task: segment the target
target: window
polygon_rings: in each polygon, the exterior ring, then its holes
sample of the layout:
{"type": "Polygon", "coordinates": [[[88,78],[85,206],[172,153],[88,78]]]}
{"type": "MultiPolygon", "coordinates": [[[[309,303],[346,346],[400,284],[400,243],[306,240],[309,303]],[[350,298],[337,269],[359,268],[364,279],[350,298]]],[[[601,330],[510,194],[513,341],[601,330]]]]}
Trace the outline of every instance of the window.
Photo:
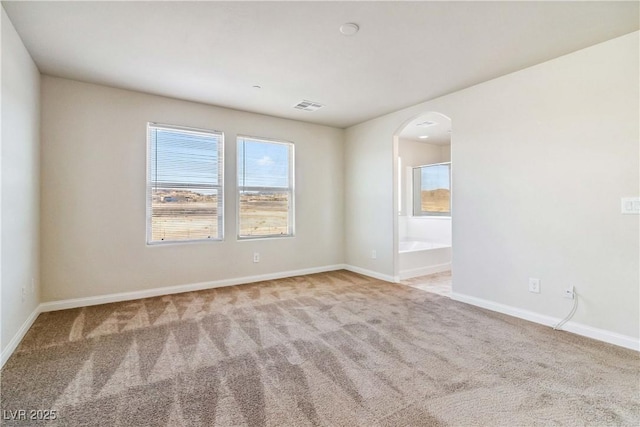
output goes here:
{"type": "Polygon", "coordinates": [[[442,163],[417,167],[413,169],[413,209],[414,216],[451,216],[450,191],[450,163],[442,163]]]}
{"type": "Polygon", "coordinates": [[[221,240],[223,236],[223,134],[220,132],[185,128],[149,123],[148,128],[147,230],[147,243],[152,244],[170,242],[202,240],[221,240]]]}
{"type": "Polygon", "coordinates": [[[246,137],[239,137],[237,146],[238,150],[238,204],[238,235],[240,239],[248,238],[293,236],[294,232],[294,147],[292,143],[272,141],[246,137]]]}

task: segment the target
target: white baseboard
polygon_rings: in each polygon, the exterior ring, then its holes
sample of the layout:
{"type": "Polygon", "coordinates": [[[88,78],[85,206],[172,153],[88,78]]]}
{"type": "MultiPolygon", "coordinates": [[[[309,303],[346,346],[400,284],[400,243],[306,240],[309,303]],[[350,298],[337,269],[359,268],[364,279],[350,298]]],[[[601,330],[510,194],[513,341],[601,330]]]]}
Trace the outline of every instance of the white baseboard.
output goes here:
{"type": "MultiPolygon", "coordinates": [[[[112,294],[99,296],[47,302],[39,305],[25,321],[0,355],[0,368],[6,363],[26,334],[40,313],[44,312],[123,301],[180,293],[271,280],[343,269],[388,282],[398,282],[399,278],[355,266],[340,264],[260,275],[191,284],[112,294]]],[[[552,326],[558,323],[560,319],[490,301],[458,293],[452,293],[451,299],[548,326],[552,326]]],[[[563,326],[563,330],[630,349],[640,351],[640,340],[635,338],[573,322],[568,322],[563,326]]]]}
{"type": "Polygon", "coordinates": [[[144,290],[88,297],[54,301],[42,303],[40,306],[41,312],[46,312],[74,308],[117,302],[188,292],[264,281],[337,270],[344,269],[345,265],[340,264],[281,272],[212,281],[148,289],[144,290]]]}
{"type": "Polygon", "coordinates": [[[4,365],[18,346],[40,313],[116,302],[194,291],[263,281],[338,270],[346,268],[343,264],[318,267],[274,273],[213,281],[157,288],[128,292],[47,302],[40,304],[23,324],[0,355],[0,368],[4,365]]]}
{"type": "Polygon", "coordinates": [[[438,273],[451,270],[451,263],[446,263],[442,264],[401,271],[399,277],[402,280],[438,273]]]}
{"type": "Polygon", "coordinates": [[[576,334],[612,344],[640,352],[640,339],[635,339],[632,337],[605,330],[593,327],[579,323],[570,321],[563,325],[562,330],[568,331],[576,334]]]}
{"type": "Polygon", "coordinates": [[[370,270],[354,266],[348,265],[343,265],[342,268],[349,271],[371,277],[381,280],[394,283],[398,282],[398,278],[380,273],[370,270]]]}
{"type": "MultiPolygon", "coordinates": [[[[534,312],[467,295],[457,293],[453,292],[451,296],[452,299],[465,303],[526,320],[547,326],[552,327],[562,320],[562,319],[544,315],[534,312]]],[[[570,321],[563,325],[562,330],[566,331],[633,350],[640,351],[640,339],[585,325],[580,323],[570,321]]]]}
{"type": "Polygon", "coordinates": [[[16,349],[22,340],[41,312],[40,307],[38,305],[25,321],[2,352],[0,356],[0,367],[1,369],[16,349]]]}

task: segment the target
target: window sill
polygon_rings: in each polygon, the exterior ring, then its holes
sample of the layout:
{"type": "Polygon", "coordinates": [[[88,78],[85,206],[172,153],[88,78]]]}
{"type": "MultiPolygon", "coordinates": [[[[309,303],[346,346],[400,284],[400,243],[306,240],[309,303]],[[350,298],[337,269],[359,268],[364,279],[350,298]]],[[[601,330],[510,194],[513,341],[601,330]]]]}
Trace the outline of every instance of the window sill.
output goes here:
{"type": "Polygon", "coordinates": [[[205,244],[225,242],[223,237],[219,239],[200,239],[194,240],[172,241],[146,242],[146,247],[161,247],[179,245],[205,244]]]}
{"type": "Polygon", "coordinates": [[[408,218],[419,219],[430,219],[447,220],[451,220],[452,217],[450,216],[415,216],[411,215],[413,216],[408,216],[408,218]]]}
{"type": "Polygon", "coordinates": [[[296,237],[295,235],[283,235],[281,236],[275,235],[271,236],[262,236],[242,237],[238,236],[236,239],[237,242],[253,241],[264,240],[275,240],[292,239],[296,237]]]}

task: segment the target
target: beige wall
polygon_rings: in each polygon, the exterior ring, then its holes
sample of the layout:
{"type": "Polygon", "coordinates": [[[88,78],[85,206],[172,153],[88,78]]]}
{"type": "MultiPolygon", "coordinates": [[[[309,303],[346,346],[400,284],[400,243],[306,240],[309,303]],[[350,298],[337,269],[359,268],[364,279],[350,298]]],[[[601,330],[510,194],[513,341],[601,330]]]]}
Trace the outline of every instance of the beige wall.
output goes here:
{"type": "Polygon", "coordinates": [[[343,263],[343,130],[221,108],[57,78],[42,76],[42,247],[43,301],[94,296],[335,265],[343,263]],[[220,130],[225,133],[225,241],[149,246],[145,244],[146,124],[150,121],[177,125],[220,130]],[[238,134],[286,140],[295,143],[296,237],[237,242],[236,237],[236,138],[238,134]],[[261,263],[254,264],[251,257],[254,251],[261,252],[261,263]]]}
{"type": "Polygon", "coordinates": [[[444,145],[440,146],[441,154],[441,162],[450,162],[451,160],[451,144],[446,144],[448,145],[444,145]]]}
{"type": "Polygon", "coordinates": [[[2,97],[1,120],[2,126],[1,137],[1,261],[1,348],[4,353],[9,343],[36,308],[39,302],[39,172],[39,132],[40,126],[39,73],[3,8],[1,12],[2,62],[1,73],[2,97]],[[26,291],[25,300],[21,300],[23,286],[26,291]]]}
{"type": "Polygon", "coordinates": [[[399,138],[398,143],[398,155],[401,159],[403,171],[397,177],[402,180],[398,190],[403,192],[399,211],[401,215],[412,215],[413,198],[412,187],[413,174],[408,168],[449,161],[451,156],[447,153],[450,149],[450,145],[443,146],[407,139],[399,138]]]}
{"type": "Polygon", "coordinates": [[[438,145],[415,141],[407,139],[399,138],[398,145],[398,154],[403,160],[403,164],[406,166],[419,166],[442,162],[442,147],[438,145]]]}
{"type": "Polygon", "coordinates": [[[453,286],[456,293],[556,318],[563,318],[571,310],[571,301],[561,297],[564,288],[574,284],[581,298],[574,322],[636,339],[639,335],[639,216],[620,214],[620,197],[639,196],[639,136],[638,31],[559,58],[347,129],[346,154],[346,263],[385,275],[393,276],[393,192],[395,184],[392,138],[404,122],[427,111],[441,112],[452,119],[453,202],[453,286]],[[541,294],[532,294],[527,290],[528,276],[542,279],[541,294]],[[378,258],[372,260],[366,253],[377,248],[378,258]]]}

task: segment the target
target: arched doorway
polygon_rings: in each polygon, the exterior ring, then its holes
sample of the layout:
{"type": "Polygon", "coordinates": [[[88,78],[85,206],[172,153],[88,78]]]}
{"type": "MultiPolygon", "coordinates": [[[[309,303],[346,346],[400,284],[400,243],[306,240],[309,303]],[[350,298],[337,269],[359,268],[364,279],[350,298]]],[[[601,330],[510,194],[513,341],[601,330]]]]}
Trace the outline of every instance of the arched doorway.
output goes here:
{"type": "Polygon", "coordinates": [[[393,141],[394,169],[394,275],[397,282],[415,285],[424,285],[425,290],[431,290],[437,293],[450,295],[452,242],[451,199],[451,119],[443,114],[436,112],[426,112],[408,120],[395,132],[393,141]],[[435,285],[427,289],[429,284],[435,285]]]}

